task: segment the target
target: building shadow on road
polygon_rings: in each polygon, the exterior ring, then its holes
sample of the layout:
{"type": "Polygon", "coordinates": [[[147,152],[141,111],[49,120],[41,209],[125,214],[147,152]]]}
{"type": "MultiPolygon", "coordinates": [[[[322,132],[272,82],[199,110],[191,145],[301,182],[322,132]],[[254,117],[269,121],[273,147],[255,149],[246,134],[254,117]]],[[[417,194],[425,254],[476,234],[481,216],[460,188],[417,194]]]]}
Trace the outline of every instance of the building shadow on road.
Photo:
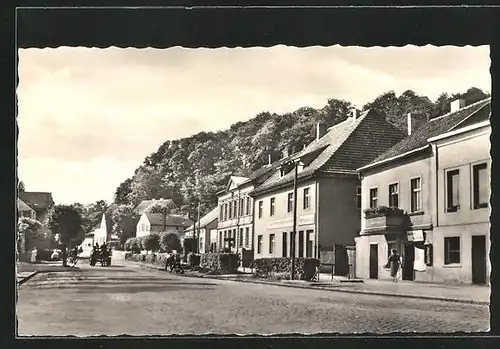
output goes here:
{"type": "Polygon", "coordinates": [[[217,288],[208,286],[201,287],[199,286],[193,287],[193,285],[187,284],[179,284],[173,285],[169,284],[161,285],[119,285],[114,284],[113,286],[103,287],[98,287],[94,284],[89,284],[87,285],[78,285],[76,288],[75,285],[46,285],[34,287],[34,289],[41,289],[46,290],[50,289],[67,290],[71,289],[73,291],[79,293],[107,294],[114,293],[124,293],[129,294],[149,292],[166,292],[171,291],[175,292],[182,291],[207,291],[217,288]]]}

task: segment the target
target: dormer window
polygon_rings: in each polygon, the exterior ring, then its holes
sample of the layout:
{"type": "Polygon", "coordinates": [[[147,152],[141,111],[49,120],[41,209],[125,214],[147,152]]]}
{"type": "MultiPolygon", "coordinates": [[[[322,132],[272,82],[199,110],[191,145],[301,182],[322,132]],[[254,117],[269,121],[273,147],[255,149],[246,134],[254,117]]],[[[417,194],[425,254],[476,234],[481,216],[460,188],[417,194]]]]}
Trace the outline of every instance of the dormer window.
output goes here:
{"type": "Polygon", "coordinates": [[[281,177],[285,176],[287,172],[286,173],[286,168],[282,167],[280,169],[280,177],[281,177]]]}

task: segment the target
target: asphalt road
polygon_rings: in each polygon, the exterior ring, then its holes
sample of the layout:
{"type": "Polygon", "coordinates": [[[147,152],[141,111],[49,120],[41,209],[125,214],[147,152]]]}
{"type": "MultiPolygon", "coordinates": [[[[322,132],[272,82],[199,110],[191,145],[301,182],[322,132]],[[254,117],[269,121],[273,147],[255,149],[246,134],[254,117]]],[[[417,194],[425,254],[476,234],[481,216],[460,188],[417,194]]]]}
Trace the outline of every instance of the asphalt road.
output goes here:
{"type": "Polygon", "coordinates": [[[487,331],[489,327],[489,306],[321,291],[227,281],[181,277],[164,272],[117,263],[110,268],[92,267],[82,263],[79,270],[39,274],[19,287],[18,316],[18,332],[19,336],[32,335],[56,336],[75,335],[80,336],[103,335],[158,335],[181,334],[234,334],[316,333],[321,332],[356,333],[487,331]]]}

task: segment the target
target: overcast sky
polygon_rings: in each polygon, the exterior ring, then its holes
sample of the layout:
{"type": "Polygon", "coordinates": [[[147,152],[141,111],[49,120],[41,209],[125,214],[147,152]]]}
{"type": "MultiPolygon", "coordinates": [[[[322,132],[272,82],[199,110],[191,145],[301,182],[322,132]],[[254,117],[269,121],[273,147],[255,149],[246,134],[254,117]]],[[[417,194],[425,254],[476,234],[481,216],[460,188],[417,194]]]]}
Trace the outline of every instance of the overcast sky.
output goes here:
{"type": "Polygon", "coordinates": [[[133,173],[147,155],[155,151],[165,140],[182,138],[199,132],[225,129],[235,122],[249,119],[262,111],[281,113],[293,111],[303,106],[324,107],[328,98],[342,98],[361,106],[386,91],[393,90],[399,94],[409,89],[434,99],[442,92],[463,92],[473,85],[490,92],[489,47],[422,47],[408,46],[400,48],[317,47],[300,48],[277,46],[271,48],[203,49],[186,49],[178,47],[163,50],[151,49],[89,48],[19,49],[18,119],[19,127],[19,176],[29,191],[50,191],[57,203],[90,202],[101,199],[111,201],[116,187],[133,173]]]}

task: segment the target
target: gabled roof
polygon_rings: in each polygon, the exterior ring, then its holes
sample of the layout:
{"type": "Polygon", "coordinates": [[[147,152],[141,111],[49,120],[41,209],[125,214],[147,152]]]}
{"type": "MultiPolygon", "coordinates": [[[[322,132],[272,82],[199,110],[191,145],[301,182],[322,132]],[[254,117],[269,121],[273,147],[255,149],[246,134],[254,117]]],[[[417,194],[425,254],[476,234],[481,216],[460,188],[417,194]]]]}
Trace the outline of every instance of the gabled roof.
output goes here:
{"type": "Polygon", "coordinates": [[[226,187],[226,191],[229,191],[232,183],[234,183],[236,186],[237,187],[244,183],[249,181],[249,178],[245,177],[237,176],[231,176],[226,187]]]}
{"type": "Polygon", "coordinates": [[[27,192],[19,191],[19,198],[25,203],[29,206],[36,211],[37,210],[44,210],[50,208],[54,203],[51,192],[27,192]]]}
{"type": "MultiPolygon", "coordinates": [[[[289,160],[300,160],[305,164],[302,170],[298,175],[299,179],[310,177],[318,172],[355,175],[358,164],[365,164],[403,138],[403,134],[398,129],[372,110],[367,110],[355,119],[349,117],[344,121],[329,128],[326,134],[319,139],[312,142],[301,151],[291,156],[289,160]]],[[[282,176],[276,172],[265,182],[252,193],[256,194],[272,190],[293,182],[294,170],[282,176]]]]}
{"type": "Polygon", "coordinates": [[[20,199],[18,197],[17,202],[17,207],[18,211],[22,212],[25,211],[35,211],[20,199]]]}
{"type": "Polygon", "coordinates": [[[159,205],[169,207],[167,208],[173,209],[177,208],[176,204],[174,203],[172,199],[153,199],[151,200],[144,200],[140,203],[134,208],[133,212],[140,215],[141,214],[145,212],[151,205],[159,205]]]}
{"type": "Polygon", "coordinates": [[[199,222],[198,221],[194,222],[194,224],[188,227],[187,230],[193,230],[195,224],[197,228],[199,224],[202,228],[206,227],[209,224],[218,219],[218,207],[215,207],[215,208],[201,218],[199,222]]]}
{"type": "MultiPolygon", "coordinates": [[[[187,227],[193,223],[190,219],[180,215],[166,215],[166,226],[174,226],[187,227]]],[[[160,213],[144,213],[152,226],[164,226],[164,215],[160,213]]]]}
{"type": "Polygon", "coordinates": [[[472,104],[454,112],[451,112],[428,121],[410,135],[404,138],[388,150],[379,156],[367,165],[358,168],[361,170],[373,167],[379,164],[395,160],[413,151],[423,150],[427,148],[428,144],[428,139],[453,130],[468,125],[468,120],[473,117],[475,121],[488,119],[491,111],[491,98],[488,98],[472,104]]]}

